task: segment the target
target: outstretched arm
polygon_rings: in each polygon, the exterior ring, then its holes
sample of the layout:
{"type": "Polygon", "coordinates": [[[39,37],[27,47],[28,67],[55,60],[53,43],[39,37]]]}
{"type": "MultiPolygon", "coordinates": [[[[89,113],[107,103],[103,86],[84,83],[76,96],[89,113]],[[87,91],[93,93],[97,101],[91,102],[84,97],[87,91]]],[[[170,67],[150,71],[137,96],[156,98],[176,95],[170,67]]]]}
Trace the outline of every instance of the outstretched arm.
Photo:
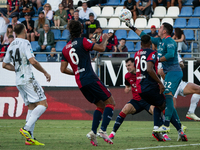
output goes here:
{"type": "Polygon", "coordinates": [[[61,61],[61,65],[60,69],[62,73],[70,75],[74,75],[74,73],[71,69],[67,68],[68,64],[68,62],[66,61],[61,61]]]}

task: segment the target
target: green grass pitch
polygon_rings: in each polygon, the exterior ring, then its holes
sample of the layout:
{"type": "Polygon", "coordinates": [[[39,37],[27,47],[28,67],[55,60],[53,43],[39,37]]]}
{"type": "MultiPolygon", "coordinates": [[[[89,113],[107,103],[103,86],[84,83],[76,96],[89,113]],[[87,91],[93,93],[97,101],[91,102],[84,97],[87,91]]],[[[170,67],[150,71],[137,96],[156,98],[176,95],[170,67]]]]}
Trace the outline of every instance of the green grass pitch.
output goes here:
{"type": "MultiPolygon", "coordinates": [[[[40,142],[45,143],[45,146],[25,146],[25,138],[19,134],[19,129],[24,126],[25,120],[8,120],[0,119],[0,150],[63,150],[114,150],[137,149],[146,149],[177,150],[183,150],[187,149],[192,150],[196,150],[200,149],[200,122],[189,121],[187,122],[181,122],[189,128],[186,133],[188,138],[188,142],[176,142],[178,134],[174,127],[171,126],[171,132],[167,135],[172,139],[171,141],[161,142],[156,141],[151,135],[153,127],[153,122],[149,121],[124,121],[117,133],[114,140],[113,139],[114,144],[110,145],[104,141],[100,138],[97,139],[99,146],[95,147],[91,145],[89,140],[86,138],[86,134],[91,130],[92,121],[52,120],[38,120],[35,128],[34,135],[40,142]]],[[[108,135],[112,130],[113,124],[114,126],[114,121],[112,121],[108,127],[107,131],[108,135]]]]}

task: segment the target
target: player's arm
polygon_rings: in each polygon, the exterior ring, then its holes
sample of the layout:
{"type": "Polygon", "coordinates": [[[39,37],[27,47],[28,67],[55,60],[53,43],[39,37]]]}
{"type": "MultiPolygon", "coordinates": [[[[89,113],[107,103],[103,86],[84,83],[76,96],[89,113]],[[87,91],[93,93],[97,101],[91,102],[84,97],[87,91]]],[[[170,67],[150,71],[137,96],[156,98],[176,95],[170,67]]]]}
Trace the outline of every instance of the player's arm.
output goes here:
{"type": "Polygon", "coordinates": [[[150,61],[148,61],[147,64],[147,71],[150,76],[159,84],[160,89],[160,93],[163,93],[164,91],[164,86],[157,75],[154,69],[154,63],[150,61]]]}
{"type": "Polygon", "coordinates": [[[32,58],[29,58],[29,61],[36,69],[44,74],[48,82],[50,82],[51,78],[51,77],[46,71],[34,57],[30,57],[32,58]]]}
{"type": "Polygon", "coordinates": [[[104,52],[106,48],[107,42],[108,38],[109,40],[108,34],[103,34],[102,37],[102,42],[99,44],[94,44],[93,50],[101,52],[104,52]]]}
{"type": "Polygon", "coordinates": [[[173,43],[171,43],[167,45],[167,53],[159,59],[160,62],[167,61],[169,59],[174,57],[175,51],[175,47],[173,43]]]}
{"type": "Polygon", "coordinates": [[[68,64],[68,62],[66,61],[61,61],[61,65],[60,70],[62,73],[70,75],[74,75],[74,73],[71,69],[67,68],[68,64]]]}
{"type": "Polygon", "coordinates": [[[10,71],[15,71],[15,68],[12,64],[3,62],[2,65],[2,67],[10,71]]]}
{"type": "Polygon", "coordinates": [[[127,86],[126,84],[124,91],[125,93],[129,93],[130,90],[131,92],[131,86],[127,86]]]}

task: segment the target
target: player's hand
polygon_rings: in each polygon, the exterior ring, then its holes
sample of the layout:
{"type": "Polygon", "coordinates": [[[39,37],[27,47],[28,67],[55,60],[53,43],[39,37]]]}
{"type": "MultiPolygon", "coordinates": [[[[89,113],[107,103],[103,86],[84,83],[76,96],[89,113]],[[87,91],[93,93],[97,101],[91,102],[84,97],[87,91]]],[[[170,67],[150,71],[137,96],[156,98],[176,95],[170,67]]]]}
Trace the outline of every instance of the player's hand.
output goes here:
{"type": "Polygon", "coordinates": [[[106,33],[105,32],[102,36],[103,39],[109,39],[109,35],[106,33]]]}
{"type": "Polygon", "coordinates": [[[47,80],[47,82],[50,82],[51,78],[51,75],[47,73],[44,74],[47,80]]]}
{"type": "Polygon", "coordinates": [[[162,83],[160,84],[161,83],[158,84],[160,88],[160,94],[162,94],[164,92],[165,88],[163,84],[162,83]]]}
{"type": "Polygon", "coordinates": [[[131,23],[130,20],[126,20],[125,22],[126,26],[133,30],[134,31],[136,31],[137,27],[136,29],[131,23]]]}

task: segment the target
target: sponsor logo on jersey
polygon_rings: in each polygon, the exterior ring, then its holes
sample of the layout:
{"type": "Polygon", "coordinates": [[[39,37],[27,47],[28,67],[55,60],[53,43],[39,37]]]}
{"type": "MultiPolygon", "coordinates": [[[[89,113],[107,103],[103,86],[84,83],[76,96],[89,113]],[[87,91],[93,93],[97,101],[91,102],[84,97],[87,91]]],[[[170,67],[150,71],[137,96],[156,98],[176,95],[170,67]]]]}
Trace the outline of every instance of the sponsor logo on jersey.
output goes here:
{"type": "Polygon", "coordinates": [[[174,44],[169,44],[168,43],[167,48],[174,48],[174,44]]]}

